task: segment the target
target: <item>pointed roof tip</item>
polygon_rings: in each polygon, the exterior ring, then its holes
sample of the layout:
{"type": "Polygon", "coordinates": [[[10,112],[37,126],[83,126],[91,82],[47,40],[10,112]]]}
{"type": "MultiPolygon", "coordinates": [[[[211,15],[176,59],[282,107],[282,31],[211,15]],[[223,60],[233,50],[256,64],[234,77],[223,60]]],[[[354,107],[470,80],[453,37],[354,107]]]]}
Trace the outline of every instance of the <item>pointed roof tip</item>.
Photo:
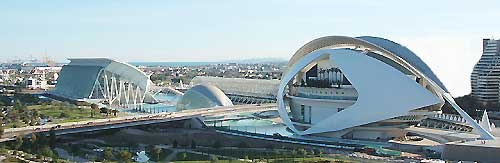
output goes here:
{"type": "Polygon", "coordinates": [[[491,132],[492,130],[492,129],[489,119],[486,109],[485,109],[483,113],[483,114],[482,118],[480,122],[480,126],[487,130],[487,131],[491,132]]]}

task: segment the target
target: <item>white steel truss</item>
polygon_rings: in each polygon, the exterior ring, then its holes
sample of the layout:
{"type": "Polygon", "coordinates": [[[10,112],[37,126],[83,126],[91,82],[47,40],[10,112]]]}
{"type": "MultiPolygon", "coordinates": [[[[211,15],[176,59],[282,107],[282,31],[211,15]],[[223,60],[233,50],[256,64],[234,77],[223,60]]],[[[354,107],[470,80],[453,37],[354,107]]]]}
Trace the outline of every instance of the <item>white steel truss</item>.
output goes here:
{"type": "Polygon", "coordinates": [[[142,89],[137,85],[125,79],[120,78],[120,77],[105,70],[101,70],[98,75],[98,77],[95,82],[91,93],[88,98],[91,99],[105,99],[110,106],[119,106],[124,108],[141,109],[141,104],[143,104],[147,94],[147,90],[142,89]]]}

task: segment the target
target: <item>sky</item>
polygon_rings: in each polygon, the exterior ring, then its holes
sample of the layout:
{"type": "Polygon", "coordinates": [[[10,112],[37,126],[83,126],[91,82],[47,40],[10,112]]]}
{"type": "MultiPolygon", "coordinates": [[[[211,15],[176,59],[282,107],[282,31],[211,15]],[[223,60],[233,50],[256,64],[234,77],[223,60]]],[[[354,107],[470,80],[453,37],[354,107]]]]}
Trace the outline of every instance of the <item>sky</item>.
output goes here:
{"type": "Polygon", "coordinates": [[[455,97],[470,93],[470,74],[475,63],[479,60],[482,50],[482,38],[500,38],[500,1],[460,0],[424,0],[414,1],[392,0],[354,0],[350,1],[322,0],[269,0],[233,1],[215,0],[211,1],[197,0],[159,1],[95,0],[76,1],[58,0],[45,1],[33,0],[1,0],[0,5],[0,59],[5,60],[40,58],[46,56],[63,62],[66,58],[85,57],[101,57],[112,58],[124,61],[164,61],[168,62],[187,61],[214,61],[267,58],[289,59],[297,49],[307,42],[316,38],[330,35],[359,36],[369,35],[386,38],[402,44],[416,53],[435,73],[443,82],[455,97]]]}

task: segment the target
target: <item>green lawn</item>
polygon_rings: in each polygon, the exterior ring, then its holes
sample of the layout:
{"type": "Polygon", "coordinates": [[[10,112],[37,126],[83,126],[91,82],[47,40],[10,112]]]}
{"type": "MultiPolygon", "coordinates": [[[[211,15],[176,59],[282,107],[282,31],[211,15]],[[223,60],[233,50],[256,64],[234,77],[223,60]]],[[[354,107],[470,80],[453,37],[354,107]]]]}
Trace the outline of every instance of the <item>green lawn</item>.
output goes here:
{"type": "Polygon", "coordinates": [[[50,117],[55,120],[54,121],[53,123],[58,123],[73,122],[89,120],[94,119],[99,119],[106,118],[105,115],[100,114],[98,111],[94,111],[94,115],[95,116],[91,117],[92,111],[90,108],[77,108],[76,106],[72,105],[65,106],[63,105],[31,105],[33,106],[28,106],[28,109],[32,110],[36,110],[40,112],[38,113],[43,116],[50,117]]]}
{"type": "MultiPolygon", "coordinates": [[[[342,159],[326,158],[313,157],[311,158],[290,158],[276,159],[262,160],[266,162],[269,161],[269,163],[295,163],[310,162],[308,163],[324,161],[337,162],[356,163],[360,163],[365,161],[346,160],[342,159]]],[[[206,160],[200,160],[196,161],[173,161],[176,163],[209,163],[212,161],[206,160]]],[[[244,161],[236,160],[220,160],[216,162],[219,163],[244,163],[244,161]]]]}
{"type": "Polygon", "coordinates": [[[185,153],[187,157],[184,160],[183,157],[183,153],[185,152],[178,152],[176,156],[176,157],[175,161],[200,161],[209,160],[210,158],[210,157],[206,155],[202,155],[186,152],[185,153]]]}
{"type": "Polygon", "coordinates": [[[4,160],[2,161],[5,163],[21,163],[24,162],[20,160],[13,157],[8,157],[4,160]]]}
{"type": "Polygon", "coordinates": [[[289,157],[293,157],[290,151],[280,151],[278,156],[276,154],[273,150],[262,150],[242,149],[220,149],[216,150],[212,149],[203,149],[199,148],[201,149],[196,149],[196,151],[213,154],[220,155],[229,156],[239,158],[243,158],[248,157],[249,159],[256,158],[274,158],[279,157],[280,158],[289,157]]]}
{"type": "MultiPolygon", "coordinates": [[[[247,157],[250,159],[260,160],[261,159],[274,163],[304,162],[318,162],[322,160],[334,162],[355,162],[353,163],[362,162],[377,162],[377,161],[358,158],[353,158],[343,155],[323,155],[320,158],[318,154],[312,155],[308,154],[307,156],[303,157],[298,154],[294,157],[289,150],[285,151],[281,150],[282,151],[277,152],[273,150],[264,150],[242,149],[221,149],[217,150],[211,149],[196,149],[196,151],[213,154],[233,157],[238,158],[243,158],[247,157]]],[[[205,160],[201,159],[197,161],[209,161],[209,157],[205,160]]]]}
{"type": "MultiPolygon", "coordinates": [[[[166,157],[172,153],[173,152],[169,149],[162,149],[160,154],[159,156],[159,160],[166,160],[165,159],[166,157]]],[[[152,161],[158,162],[156,158],[155,157],[157,156],[150,156],[148,155],[152,161]]],[[[160,162],[162,161],[158,161],[160,162]]]]}
{"type": "Polygon", "coordinates": [[[74,105],[62,103],[52,103],[54,104],[33,105],[25,106],[21,109],[10,109],[8,115],[4,119],[7,128],[16,128],[29,126],[28,121],[33,125],[37,124],[31,122],[38,122],[38,117],[47,118],[53,121],[48,122],[54,124],[70,122],[86,121],[87,120],[108,118],[115,117],[111,115],[107,117],[99,112],[99,110],[92,111],[89,107],[83,108],[79,108],[74,105]],[[90,115],[93,114],[93,117],[90,115]]]}
{"type": "MultiPolygon", "coordinates": [[[[249,163],[247,162],[236,160],[220,160],[216,162],[219,163],[249,163]]],[[[172,161],[175,163],[211,163],[211,161],[172,161]]]]}

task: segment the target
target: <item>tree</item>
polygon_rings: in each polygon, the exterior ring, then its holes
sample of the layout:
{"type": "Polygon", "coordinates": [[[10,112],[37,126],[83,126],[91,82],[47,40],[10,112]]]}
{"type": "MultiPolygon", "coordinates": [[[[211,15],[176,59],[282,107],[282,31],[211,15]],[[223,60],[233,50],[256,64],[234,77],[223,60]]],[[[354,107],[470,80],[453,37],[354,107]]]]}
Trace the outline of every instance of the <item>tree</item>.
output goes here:
{"type": "Polygon", "coordinates": [[[32,133],[30,136],[29,143],[30,141],[31,148],[32,146],[35,150],[36,148],[37,137],[35,133],[32,133]]]}
{"type": "Polygon", "coordinates": [[[103,108],[100,108],[100,113],[107,115],[106,116],[106,118],[109,114],[109,109],[105,107],[101,107],[103,108]]]}
{"type": "Polygon", "coordinates": [[[107,147],[106,149],[105,147],[103,153],[105,161],[110,161],[113,157],[113,153],[111,148],[107,147]]]}
{"type": "MultiPolygon", "coordinates": [[[[309,154],[312,155],[309,157],[316,158],[315,155],[316,154],[315,150],[310,150],[309,154]]],[[[315,158],[314,160],[316,160],[315,158]]]]}
{"type": "Polygon", "coordinates": [[[174,147],[172,148],[177,148],[178,147],[178,143],[177,140],[174,140],[172,146],[174,147]]]}
{"type": "Polygon", "coordinates": [[[70,116],[65,112],[62,112],[61,114],[60,112],[59,118],[66,118],[70,116]]]}
{"type": "Polygon", "coordinates": [[[305,149],[301,148],[302,149],[299,149],[298,153],[299,151],[299,154],[303,157],[301,158],[305,158],[307,154],[307,151],[305,149]]]}
{"type": "Polygon", "coordinates": [[[76,144],[69,144],[70,146],[70,151],[72,155],[74,155],[80,153],[79,148],[76,144]]]}
{"type": "Polygon", "coordinates": [[[14,148],[15,150],[19,150],[23,144],[24,143],[23,138],[23,137],[19,135],[20,136],[17,136],[15,141],[14,144],[14,148]]]}
{"type": "Polygon", "coordinates": [[[42,133],[35,133],[37,139],[35,143],[39,146],[43,146],[48,144],[48,140],[46,136],[42,133]]]}
{"type": "Polygon", "coordinates": [[[96,110],[98,109],[98,105],[94,103],[91,104],[91,108],[90,117],[93,118],[94,117],[95,111],[96,110]]]}
{"type": "Polygon", "coordinates": [[[37,119],[41,116],[40,115],[39,111],[35,110],[32,112],[32,118],[37,119]]]}
{"type": "Polygon", "coordinates": [[[3,136],[4,132],[4,128],[1,124],[3,123],[1,121],[0,123],[0,138],[3,136]]]}
{"type": "Polygon", "coordinates": [[[118,155],[119,160],[123,162],[130,162],[132,157],[132,154],[129,152],[125,150],[123,150],[119,152],[118,155]]]}
{"type": "Polygon", "coordinates": [[[152,157],[154,154],[154,147],[155,149],[154,145],[150,144],[147,146],[146,145],[145,151],[148,155],[148,156],[152,157]]]}
{"type": "Polygon", "coordinates": [[[161,148],[157,147],[155,147],[153,153],[154,151],[154,153],[156,157],[156,161],[159,161],[160,159],[160,153],[162,152],[161,148]]]}
{"type": "Polygon", "coordinates": [[[186,161],[187,161],[187,154],[188,153],[184,152],[182,153],[181,154],[181,160],[186,161]]]}
{"type": "Polygon", "coordinates": [[[112,112],[115,117],[117,116],[118,110],[114,109],[113,108],[112,112]]]}
{"type": "Polygon", "coordinates": [[[274,150],[273,153],[275,159],[278,159],[279,158],[281,154],[279,150],[274,150]]]}
{"type": "Polygon", "coordinates": [[[93,103],[90,105],[91,109],[96,110],[98,109],[98,105],[94,103],[93,103]]]}
{"type": "Polygon", "coordinates": [[[54,148],[55,145],[57,140],[56,136],[55,131],[52,127],[49,131],[49,146],[52,148],[54,148]]]}
{"type": "Polygon", "coordinates": [[[210,159],[210,161],[211,163],[215,163],[219,161],[218,157],[214,155],[212,155],[210,159]]]}
{"type": "Polygon", "coordinates": [[[216,140],[212,145],[213,148],[218,149],[222,147],[222,145],[220,141],[218,140],[216,140]]]}
{"type": "Polygon", "coordinates": [[[238,143],[237,146],[239,148],[248,148],[249,146],[246,142],[242,141],[238,143]]]}
{"type": "Polygon", "coordinates": [[[297,152],[294,148],[291,152],[292,157],[296,157],[297,156],[297,152]]]}
{"type": "Polygon", "coordinates": [[[15,102],[13,106],[14,109],[17,110],[21,110],[21,111],[25,109],[27,107],[23,105],[19,100],[15,100],[15,102]]]}
{"type": "Polygon", "coordinates": [[[53,152],[49,147],[45,146],[46,147],[41,148],[39,152],[38,153],[43,156],[50,157],[54,158],[55,154],[53,152]]]}
{"type": "Polygon", "coordinates": [[[196,149],[196,144],[195,140],[192,140],[191,144],[191,148],[194,149],[196,149]]]}

